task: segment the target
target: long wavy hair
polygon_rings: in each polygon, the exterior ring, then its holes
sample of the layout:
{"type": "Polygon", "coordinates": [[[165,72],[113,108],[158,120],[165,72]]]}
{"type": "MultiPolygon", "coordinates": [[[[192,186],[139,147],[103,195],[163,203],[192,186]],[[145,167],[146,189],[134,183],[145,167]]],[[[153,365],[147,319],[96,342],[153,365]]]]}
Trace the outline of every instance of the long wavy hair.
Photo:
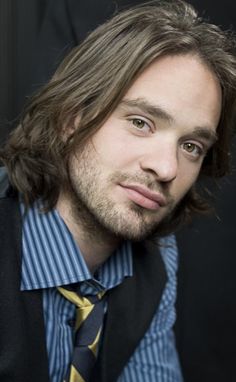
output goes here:
{"type": "MultiPolygon", "coordinates": [[[[234,53],[235,41],[231,32],[222,32],[220,28],[201,19],[192,6],[180,0],[153,1],[122,11],[88,35],[84,42],[73,50],[61,64],[53,77],[31,100],[25,109],[18,126],[11,135],[7,143],[0,153],[0,158],[7,168],[12,186],[22,194],[27,205],[31,204],[38,198],[42,199],[47,209],[53,208],[57,201],[61,187],[68,182],[68,161],[71,155],[82,148],[90,138],[103,124],[108,117],[113,112],[137,77],[155,60],[166,55],[195,54],[215,73],[221,85],[223,97],[222,114],[217,130],[219,139],[206,156],[200,173],[215,177],[223,176],[229,170],[229,141],[235,117],[236,71],[236,59],[234,53]],[[79,126],[68,140],[63,139],[65,127],[72,126],[77,115],[81,116],[79,126]]],[[[205,212],[206,204],[194,185],[177,208],[168,225],[167,231],[171,231],[192,216],[193,212],[205,212]]]]}

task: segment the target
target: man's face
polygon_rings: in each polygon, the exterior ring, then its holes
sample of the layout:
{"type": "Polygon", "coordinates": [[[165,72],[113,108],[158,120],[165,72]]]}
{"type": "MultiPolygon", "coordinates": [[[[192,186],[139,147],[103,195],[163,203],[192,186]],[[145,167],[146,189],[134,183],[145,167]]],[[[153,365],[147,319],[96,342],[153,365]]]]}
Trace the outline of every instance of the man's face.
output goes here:
{"type": "Polygon", "coordinates": [[[221,110],[221,91],[219,83],[214,75],[197,57],[187,55],[183,56],[167,56],[159,59],[148,67],[138,78],[130,88],[119,105],[82,151],[72,158],[69,171],[74,201],[74,207],[78,206],[77,213],[77,220],[84,219],[90,220],[88,227],[103,227],[109,233],[114,233],[120,237],[138,241],[153,233],[163,219],[167,217],[197,179],[205,154],[214,141],[221,110]]]}

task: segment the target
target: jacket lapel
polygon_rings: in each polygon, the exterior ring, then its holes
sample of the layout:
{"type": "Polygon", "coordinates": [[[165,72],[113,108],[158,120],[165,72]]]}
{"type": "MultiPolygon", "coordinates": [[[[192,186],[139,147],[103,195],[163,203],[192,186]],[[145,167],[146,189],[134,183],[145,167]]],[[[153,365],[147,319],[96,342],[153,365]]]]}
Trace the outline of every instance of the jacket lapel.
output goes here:
{"type": "Polygon", "coordinates": [[[126,279],[121,285],[110,291],[108,298],[108,311],[104,331],[103,343],[101,349],[97,369],[93,381],[114,382],[118,378],[124,367],[140,341],[149,327],[152,319],[158,307],[167,278],[164,265],[157,244],[153,242],[147,243],[138,243],[133,246],[134,270],[134,276],[126,279]]]}
{"type": "Polygon", "coordinates": [[[22,229],[21,224],[21,218],[17,198],[8,198],[0,199],[0,246],[1,250],[0,265],[1,272],[0,276],[1,280],[0,299],[1,310],[0,331],[0,378],[1,382],[7,382],[11,381],[18,382],[28,382],[32,381],[37,382],[49,382],[47,355],[45,341],[43,315],[41,291],[20,291],[21,275],[21,233],[22,229]]]}

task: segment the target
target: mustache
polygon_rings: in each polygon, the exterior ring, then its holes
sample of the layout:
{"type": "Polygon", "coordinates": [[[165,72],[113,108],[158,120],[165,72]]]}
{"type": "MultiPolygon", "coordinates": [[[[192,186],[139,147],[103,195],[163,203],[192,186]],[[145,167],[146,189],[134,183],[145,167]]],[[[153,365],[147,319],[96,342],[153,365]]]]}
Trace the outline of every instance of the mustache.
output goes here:
{"type": "Polygon", "coordinates": [[[128,184],[133,183],[147,187],[150,191],[157,192],[163,195],[170,204],[174,203],[174,201],[169,192],[169,191],[166,186],[162,184],[155,179],[151,176],[153,175],[136,173],[132,174],[125,173],[121,173],[117,171],[117,172],[113,173],[111,177],[110,176],[110,181],[114,183],[126,183],[128,184]]]}

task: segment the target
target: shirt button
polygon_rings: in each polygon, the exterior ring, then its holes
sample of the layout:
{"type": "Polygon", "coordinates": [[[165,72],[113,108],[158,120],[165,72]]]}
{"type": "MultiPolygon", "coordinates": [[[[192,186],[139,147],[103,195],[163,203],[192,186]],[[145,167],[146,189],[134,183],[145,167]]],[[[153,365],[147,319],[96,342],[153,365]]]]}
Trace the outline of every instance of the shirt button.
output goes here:
{"type": "Polygon", "coordinates": [[[73,319],[69,319],[68,318],[67,323],[70,327],[74,327],[75,325],[75,320],[73,319]]]}

